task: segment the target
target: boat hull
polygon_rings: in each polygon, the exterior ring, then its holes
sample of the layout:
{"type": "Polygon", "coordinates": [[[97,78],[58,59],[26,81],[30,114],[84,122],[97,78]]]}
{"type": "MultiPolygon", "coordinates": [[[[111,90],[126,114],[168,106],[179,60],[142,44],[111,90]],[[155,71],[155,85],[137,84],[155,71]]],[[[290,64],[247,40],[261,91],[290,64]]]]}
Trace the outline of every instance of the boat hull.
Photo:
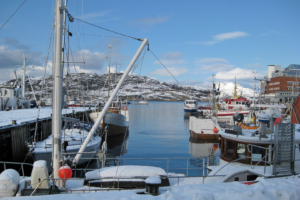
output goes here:
{"type": "MultiPolygon", "coordinates": [[[[127,109],[126,111],[123,110],[122,109],[121,114],[109,112],[107,112],[104,118],[105,119],[101,121],[101,129],[104,130],[104,127],[107,126],[109,127],[107,137],[114,136],[125,134],[128,133],[128,129],[129,123],[128,118],[128,113],[127,109]],[[103,122],[104,120],[104,124],[103,122]]],[[[101,112],[94,112],[90,113],[90,116],[93,122],[95,122],[101,112]]]]}
{"type": "MultiPolygon", "coordinates": [[[[98,142],[92,145],[87,146],[78,163],[76,163],[77,166],[80,165],[87,163],[91,158],[95,158],[100,148],[101,140],[101,138],[98,142]],[[88,153],[89,154],[84,154],[84,153],[88,153]],[[91,153],[94,152],[96,153],[91,153]]],[[[52,148],[48,148],[48,150],[47,151],[43,151],[33,152],[30,154],[32,156],[33,160],[33,161],[44,160],[48,163],[47,164],[48,172],[51,173],[52,171],[51,161],[52,157],[52,148]]],[[[76,153],[78,152],[81,146],[79,146],[79,148],[71,149],[73,150],[68,150],[68,146],[65,153],[76,153]]],[[[70,157],[73,160],[75,158],[76,154],[71,154],[70,157]]]]}

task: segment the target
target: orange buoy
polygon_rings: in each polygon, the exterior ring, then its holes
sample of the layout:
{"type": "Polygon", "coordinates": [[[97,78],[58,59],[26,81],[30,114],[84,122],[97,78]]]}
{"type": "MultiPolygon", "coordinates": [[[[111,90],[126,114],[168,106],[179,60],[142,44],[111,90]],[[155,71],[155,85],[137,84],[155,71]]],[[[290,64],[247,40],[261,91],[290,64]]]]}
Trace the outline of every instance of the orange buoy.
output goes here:
{"type": "Polygon", "coordinates": [[[68,166],[62,166],[61,168],[60,166],[59,173],[59,177],[63,179],[70,179],[72,176],[72,169],[68,166]]]}
{"type": "Polygon", "coordinates": [[[215,127],[213,130],[214,133],[218,133],[218,129],[215,127]]]}
{"type": "Polygon", "coordinates": [[[215,150],[217,149],[217,145],[215,143],[213,146],[214,151],[215,150]]]}

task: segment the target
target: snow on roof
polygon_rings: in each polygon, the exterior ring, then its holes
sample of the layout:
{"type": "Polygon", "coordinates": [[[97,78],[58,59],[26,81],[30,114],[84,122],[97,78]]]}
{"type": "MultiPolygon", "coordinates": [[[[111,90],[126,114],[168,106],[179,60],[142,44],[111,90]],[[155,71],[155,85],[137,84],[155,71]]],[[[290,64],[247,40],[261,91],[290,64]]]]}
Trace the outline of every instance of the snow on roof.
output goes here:
{"type": "Polygon", "coordinates": [[[108,167],[92,171],[86,173],[86,179],[97,179],[101,178],[118,177],[140,177],[147,176],[145,177],[154,176],[165,176],[168,174],[162,168],[149,166],[144,166],[126,165],[128,166],[124,166],[108,167]]]}
{"type": "MultiPolygon", "coordinates": [[[[12,124],[12,120],[17,120],[17,124],[34,120],[38,117],[38,109],[34,108],[30,109],[22,109],[6,111],[0,111],[0,126],[5,126],[10,125],[12,124]]],[[[41,107],[40,110],[39,118],[44,118],[51,117],[52,111],[51,107],[41,107]]],[[[76,111],[74,112],[84,111],[88,109],[89,108],[83,107],[78,107],[74,108],[70,108],[64,109],[62,110],[62,114],[72,113],[74,109],[76,111]]]]}

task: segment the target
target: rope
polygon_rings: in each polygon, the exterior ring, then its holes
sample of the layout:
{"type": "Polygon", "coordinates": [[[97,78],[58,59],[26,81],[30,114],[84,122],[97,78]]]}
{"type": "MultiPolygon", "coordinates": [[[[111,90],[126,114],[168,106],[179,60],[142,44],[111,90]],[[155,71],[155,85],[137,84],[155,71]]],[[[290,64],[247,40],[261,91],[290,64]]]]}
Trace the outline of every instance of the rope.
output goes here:
{"type": "Polygon", "coordinates": [[[18,10],[26,1],[26,0],[23,1],[23,2],[16,10],[9,18],[2,26],[0,29],[1,30],[6,24],[13,16],[18,10]]]}
{"type": "Polygon", "coordinates": [[[183,87],[179,82],[171,73],[163,64],[151,50],[149,48],[149,50],[153,55],[160,63],[169,73],[177,82],[177,83],[183,87]]]}
{"type": "MultiPolygon", "coordinates": [[[[140,41],[143,41],[143,39],[138,38],[127,35],[114,31],[98,26],[94,24],[92,24],[90,23],[77,18],[73,18],[75,19],[82,22],[98,28],[105,30],[109,32],[111,32],[116,34],[121,35],[125,37],[126,37],[140,41]]],[[[70,16],[70,14],[67,15],[70,16]]]]}

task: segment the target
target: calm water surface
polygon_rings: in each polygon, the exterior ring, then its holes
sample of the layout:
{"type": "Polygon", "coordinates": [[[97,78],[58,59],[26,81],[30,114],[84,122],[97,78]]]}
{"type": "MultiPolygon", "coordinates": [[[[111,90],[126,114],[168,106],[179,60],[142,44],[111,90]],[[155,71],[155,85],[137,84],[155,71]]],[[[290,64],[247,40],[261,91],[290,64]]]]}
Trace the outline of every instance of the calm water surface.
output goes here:
{"type": "MultiPolygon", "coordinates": [[[[152,101],[147,105],[128,105],[130,119],[129,126],[129,135],[123,144],[124,137],[108,138],[108,150],[107,157],[114,158],[119,157],[126,158],[126,161],[122,161],[122,164],[134,164],[145,165],[146,161],[150,165],[158,166],[166,169],[166,165],[173,168],[171,171],[176,172],[185,173],[187,171],[182,168],[195,168],[203,166],[202,160],[197,158],[210,155],[214,150],[218,151],[218,148],[212,148],[212,144],[194,142],[190,141],[189,126],[189,116],[186,116],[183,109],[184,102],[168,102],[152,101]],[[128,160],[128,158],[189,158],[187,159],[178,159],[170,160],[168,164],[166,160],[128,160]]],[[[202,175],[202,170],[189,170],[189,175],[202,175]]]]}

